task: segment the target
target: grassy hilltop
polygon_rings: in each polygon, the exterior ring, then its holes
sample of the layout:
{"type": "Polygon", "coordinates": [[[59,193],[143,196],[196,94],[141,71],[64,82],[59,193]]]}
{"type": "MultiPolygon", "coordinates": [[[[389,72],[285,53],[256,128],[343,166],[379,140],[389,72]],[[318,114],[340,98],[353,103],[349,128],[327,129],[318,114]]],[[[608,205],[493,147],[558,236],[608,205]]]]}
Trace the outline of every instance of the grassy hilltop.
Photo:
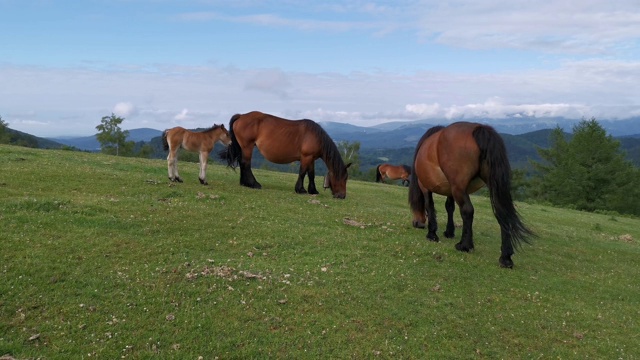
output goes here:
{"type": "MultiPolygon", "coordinates": [[[[295,358],[432,358],[436,359],[595,358],[640,358],[640,219],[589,213],[521,203],[516,204],[524,220],[540,236],[516,254],[514,270],[499,269],[500,233],[487,198],[474,196],[476,249],[471,254],[456,252],[453,239],[427,243],[425,231],[412,228],[405,187],[350,180],[346,200],[334,200],[328,190],[315,197],[293,193],[296,174],[254,170],[264,190],[253,190],[239,186],[239,173],[216,164],[208,168],[209,187],[198,184],[198,164],[178,163],[185,184],[168,184],[166,161],[116,157],[97,154],[0,146],[0,239],[0,355],[16,358],[76,359],[155,358],[162,359],[295,358]]],[[[444,229],[444,199],[436,196],[440,225],[444,229]]]]}

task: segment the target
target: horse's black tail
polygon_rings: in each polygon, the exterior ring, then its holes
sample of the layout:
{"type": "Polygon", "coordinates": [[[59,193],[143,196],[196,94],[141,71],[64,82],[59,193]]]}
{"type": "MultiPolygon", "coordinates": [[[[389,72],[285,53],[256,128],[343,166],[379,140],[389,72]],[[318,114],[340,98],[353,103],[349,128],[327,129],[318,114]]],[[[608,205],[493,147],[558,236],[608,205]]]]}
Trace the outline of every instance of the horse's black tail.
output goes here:
{"type": "Polygon", "coordinates": [[[225,149],[219,152],[219,157],[223,160],[227,161],[229,167],[235,168],[239,161],[242,153],[242,151],[235,134],[233,130],[233,125],[236,120],[242,115],[236,114],[231,117],[229,124],[229,128],[228,131],[232,141],[225,149]]]}
{"type": "MultiPolygon", "coordinates": [[[[421,213],[425,212],[425,198],[424,194],[419,187],[415,171],[412,171],[410,175],[409,188],[409,195],[408,199],[411,210],[415,213],[421,213]]],[[[415,163],[415,154],[414,156],[414,165],[415,163]]]]}
{"type": "Polygon", "coordinates": [[[169,146],[168,142],[167,137],[168,130],[165,130],[162,134],[162,140],[163,148],[166,152],[167,151],[169,150],[169,146]]]}
{"type": "Polygon", "coordinates": [[[410,182],[410,178],[412,173],[412,168],[409,166],[405,164],[402,164],[402,166],[405,171],[408,175],[408,177],[406,180],[402,180],[402,184],[408,186],[409,186],[410,182]]]}
{"type": "Polygon", "coordinates": [[[485,175],[485,179],[490,195],[490,200],[494,214],[501,228],[503,236],[503,242],[505,236],[513,248],[518,248],[521,242],[529,243],[528,238],[534,236],[533,232],[524,225],[513,203],[511,192],[511,169],[504,142],[500,135],[492,128],[488,126],[482,125],[474,130],[473,136],[480,150],[480,162],[488,165],[489,172],[485,175]]]}
{"type": "Polygon", "coordinates": [[[381,182],[382,180],[380,172],[380,166],[382,165],[378,165],[376,168],[376,182],[381,182]]]}

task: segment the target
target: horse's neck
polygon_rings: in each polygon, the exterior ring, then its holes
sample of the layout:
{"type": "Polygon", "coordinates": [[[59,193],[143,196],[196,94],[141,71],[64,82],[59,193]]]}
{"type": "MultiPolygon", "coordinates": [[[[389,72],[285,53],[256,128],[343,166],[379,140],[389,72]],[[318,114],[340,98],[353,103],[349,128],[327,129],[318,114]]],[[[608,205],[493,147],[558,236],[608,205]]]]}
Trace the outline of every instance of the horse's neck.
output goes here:
{"type": "Polygon", "coordinates": [[[222,133],[222,130],[220,129],[214,129],[216,130],[209,131],[208,136],[211,140],[216,140],[220,138],[222,133]]]}

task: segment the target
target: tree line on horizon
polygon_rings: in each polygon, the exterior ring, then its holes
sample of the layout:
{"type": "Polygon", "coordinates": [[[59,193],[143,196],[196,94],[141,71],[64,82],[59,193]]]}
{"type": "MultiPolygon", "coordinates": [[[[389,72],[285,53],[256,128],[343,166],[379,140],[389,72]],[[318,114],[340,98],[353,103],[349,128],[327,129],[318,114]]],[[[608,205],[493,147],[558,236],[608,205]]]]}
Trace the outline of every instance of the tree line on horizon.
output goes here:
{"type": "MultiPolygon", "coordinates": [[[[627,159],[619,141],[608,134],[595,118],[583,120],[574,126],[570,137],[558,126],[551,133],[548,148],[537,148],[540,161],[529,160],[531,166],[526,169],[513,169],[512,174],[512,191],[516,200],[537,202],[584,211],[599,212],[610,212],[640,216],[640,169],[627,159]]],[[[151,143],[127,141],[128,131],[121,130],[120,126],[125,119],[112,114],[102,118],[100,124],[95,129],[99,131],[96,136],[101,145],[101,151],[106,154],[117,156],[140,157],[151,158],[157,149],[151,143]]],[[[375,175],[371,169],[365,172],[361,171],[360,142],[339,141],[337,145],[345,161],[353,164],[350,169],[350,178],[367,181],[374,181],[375,175]]],[[[8,124],[0,117],[0,144],[12,143],[11,135],[8,130],[8,124]]],[[[261,163],[263,168],[277,171],[296,172],[298,166],[261,163]]],[[[182,151],[179,156],[181,161],[198,162],[198,155],[182,151]]],[[[16,145],[29,146],[30,144],[21,143],[13,141],[16,145]]],[[[318,173],[323,173],[320,167],[318,173]]]]}

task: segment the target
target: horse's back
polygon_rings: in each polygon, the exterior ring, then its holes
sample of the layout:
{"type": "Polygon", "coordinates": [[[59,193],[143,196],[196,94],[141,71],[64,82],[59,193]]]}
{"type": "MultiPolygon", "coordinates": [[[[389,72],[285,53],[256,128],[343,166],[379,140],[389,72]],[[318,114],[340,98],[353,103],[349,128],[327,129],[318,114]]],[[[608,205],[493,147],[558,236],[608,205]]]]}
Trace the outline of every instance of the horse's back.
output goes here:
{"type": "Polygon", "coordinates": [[[450,125],[437,132],[426,139],[417,151],[414,167],[421,185],[425,188],[435,193],[447,196],[452,196],[452,188],[460,189],[472,194],[485,184],[479,177],[481,166],[479,159],[479,149],[473,137],[474,130],[482,124],[463,122],[458,122],[450,125]]]}
{"type": "Polygon", "coordinates": [[[167,134],[167,137],[174,136],[175,136],[178,134],[184,133],[187,130],[183,128],[184,127],[177,126],[166,130],[165,129],[165,133],[167,134]]]}
{"type": "Polygon", "coordinates": [[[183,137],[186,131],[183,127],[178,126],[165,130],[164,135],[165,140],[166,138],[167,146],[171,149],[178,149],[182,145],[183,137]]]}
{"type": "Polygon", "coordinates": [[[441,131],[432,135],[423,142],[417,150],[415,158],[414,168],[418,181],[419,186],[423,192],[427,190],[446,196],[450,195],[450,188],[449,183],[438,161],[438,152],[437,148],[438,140],[442,134],[441,131]]]}
{"type": "Polygon", "coordinates": [[[310,120],[291,120],[282,118],[272,115],[255,111],[240,116],[233,124],[233,130],[242,148],[257,146],[259,150],[265,158],[271,162],[284,164],[300,160],[302,156],[309,154],[317,155],[319,149],[314,137],[308,130],[314,123],[310,120]]]}

